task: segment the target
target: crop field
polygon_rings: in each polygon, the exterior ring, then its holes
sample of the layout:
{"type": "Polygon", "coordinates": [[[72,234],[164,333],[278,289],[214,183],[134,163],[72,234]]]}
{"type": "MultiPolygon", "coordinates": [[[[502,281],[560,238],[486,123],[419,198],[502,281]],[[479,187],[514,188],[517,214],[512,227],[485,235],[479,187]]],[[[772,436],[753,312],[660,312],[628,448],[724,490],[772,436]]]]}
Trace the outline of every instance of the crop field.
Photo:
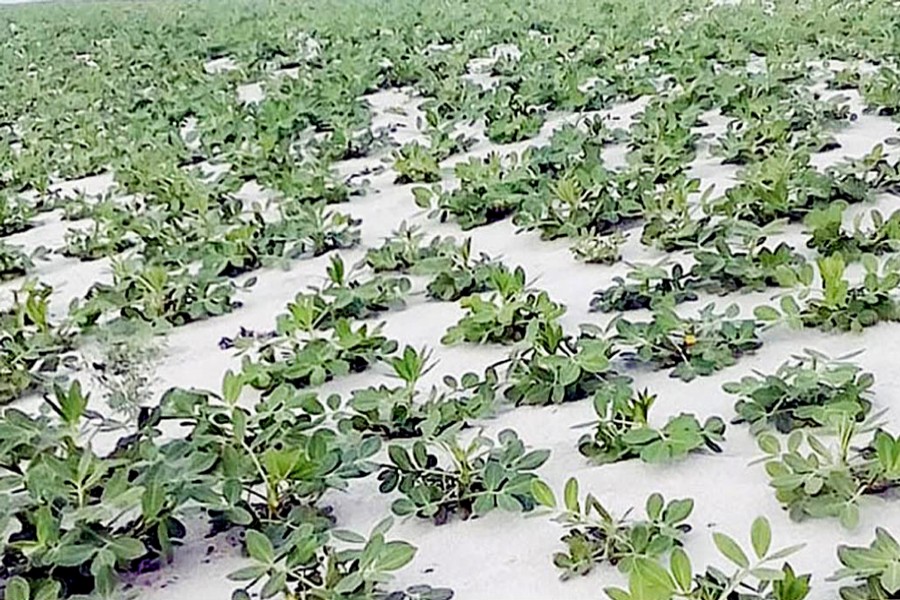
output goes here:
{"type": "Polygon", "coordinates": [[[900,596],[900,6],[895,0],[267,0],[165,0],[0,6],[0,599],[135,598],[150,600],[890,600],[900,596]]]}

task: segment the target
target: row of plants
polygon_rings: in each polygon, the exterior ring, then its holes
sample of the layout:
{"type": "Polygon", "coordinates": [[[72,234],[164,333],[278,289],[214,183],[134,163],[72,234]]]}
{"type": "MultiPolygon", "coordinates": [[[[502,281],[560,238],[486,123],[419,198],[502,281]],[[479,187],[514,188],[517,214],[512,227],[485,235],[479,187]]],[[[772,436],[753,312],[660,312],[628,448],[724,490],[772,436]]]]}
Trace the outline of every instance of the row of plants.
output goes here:
{"type": "MultiPolygon", "coordinates": [[[[835,128],[855,118],[842,101],[823,101],[807,88],[811,58],[880,59],[872,75],[850,67],[831,78],[830,86],[860,90],[872,110],[891,116],[899,103],[889,30],[898,17],[888,2],[814,8],[822,18],[802,18],[795,6],[750,4],[700,11],[689,2],[617,3],[613,10],[532,0],[484,5],[392,0],[379,9],[279,0],[264,7],[206,5],[187,11],[149,6],[26,9],[1,14],[0,72],[11,91],[0,109],[0,236],[32,227],[36,211],[61,207],[66,217],[92,220],[68,233],[63,254],[86,260],[130,253],[114,263],[111,283],[96,283],[58,324],[48,316],[50,289],[29,281],[3,313],[0,399],[11,400],[46,385],[54,389],[38,416],[7,407],[1,418],[6,486],[3,589],[8,600],[112,594],[120,573],[158,567],[186,539],[188,519],[202,518],[212,532],[239,531],[250,560],[231,577],[240,584],[234,598],[441,600],[453,593],[420,585],[393,591],[389,575],[410,563],[416,548],[389,536],[386,519],[364,536],[340,528],[325,495],[361,477],[375,476],[395,515],[443,523],[500,510],[527,512],[557,503],[536,472],[550,459],[547,450],[530,450],[511,429],[490,437],[474,429],[503,404],[538,406],[585,399],[597,413],[577,449],[596,464],[637,458],[654,464],[722,448],[724,420],[681,413],[660,424],[649,416],[658,395],[635,389],[623,366],[665,369],[685,381],[722,370],[760,347],[764,323],[852,331],[896,318],[896,265],[868,257],[893,252],[893,219],[873,214],[872,228],[841,229],[845,207],[897,187],[897,168],[876,149],[867,157],[825,171],[811,167],[810,154],[835,148],[835,128]],[[240,372],[226,374],[221,394],[171,389],[157,406],[144,406],[108,454],[95,449],[96,436],[114,426],[91,410],[79,384],[51,386],[68,350],[107,327],[149,322],[157,331],[230,312],[251,280],[235,278],[259,268],[358,244],[358,222],[327,207],[362,191],[331,168],[340,160],[389,153],[399,182],[433,184],[413,191],[417,204],[468,229],[511,216],[515,226],[549,239],[568,238],[578,259],[606,264],[618,260],[627,227],[642,219],[642,243],[667,251],[691,249],[696,264],[688,270],[659,264],[597,295],[597,309],[651,308],[648,320],[615,319],[608,331],[588,326],[572,336],[558,324],[566,308],[529,284],[523,271],[471,252],[471,245],[402,228],[363,259],[373,276],[332,258],[324,284],[299,293],[268,332],[243,331],[221,344],[244,353],[240,372]],[[423,275],[431,299],[459,302],[464,315],[443,342],[511,345],[504,362],[422,390],[433,361],[428,350],[402,347],[369,320],[403,304],[423,275]],[[441,186],[441,161],[472,146],[456,126],[482,118],[487,139],[502,144],[534,139],[554,112],[597,110],[644,95],[652,96],[626,132],[597,117],[556,130],[547,145],[457,164],[458,187],[441,186]],[[423,99],[425,141],[392,148],[385,131],[373,131],[368,95],[400,86],[411,86],[423,99]],[[701,146],[705,112],[717,108],[730,122],[711,152],[742,167],[737,185],[716,198],[687,173],[701,146]],[[688,318],[674,305],[710,293],[777,287],[784,293],[749,318],[710,305],[688,318]],[[133,200],[53,198],[51,183],[106,171],[133,200]],[[323,399],[308,389],[381,363],[400,381],[323,399]],[[766,246],[779,220],[804,221],[822,260],[808,264],[790,245],[766,246]],[[469,62],[510,41],[518,48],[489,67],[495,86],[480,87],[464,78],[469,62]],[[251,179],[280,196],[270,207],[243,207],[236,190],[251,179]],[[264,99],[242,104],[237,85],[263,79],[264,99]],[[230,169],[221,180],[205,180],[190,168],[207,161],[230,169]],[[614,170],[602,160],[611,145],[625,145],[626,167],[614,170]],[[846,263],[859,259],[866,273],[861,285],[846,277],[846,263]],[[215,73],[211,61],[228,58],[237,69],[215,73]],[[178,133],[185,120],[197,121],[195,134],[178,133]],[[297,77],[268,78],[283,68],[296,69],[297,77]],[[36,204],[17,199],[25,190],[38,193],[36,204]],[[765,73],[748,68],[765,54],[765,73]]],[[[794,518],[832,516],[853,527],[862,502],[895,487],[900,441],[872,422],[871,376],[850,364],[809,353],[777,371],[728,386],[739,397],[735,413],[757,434],[777,497],[794,518]],[[839,431],[837,450],[822,440],[829,426],[839,431]]],[[[617,565],[629,577],[628,590],[608,589],[610,598],[755,598],[803,600],[812,579],[781,562],[791,551],[771,551],[769,524],[757,519],[751,529],[752,556],[720,532],[713,541],[733,567],[695,572],[682,545],[693,501],[649,497],[646,520],[616,519],[591,494],[580,504],[577,482],[565,487],[566,550],[553,558],[567,576],[587,573],[599,561],[617,565]]],[[[881,529],[871,548],[839,548],[844,598],[889,598],[898,592],[898,545],[881,529]]],[[[2,245],[0,279],[20,278],[39,258],[2,245]]]]}

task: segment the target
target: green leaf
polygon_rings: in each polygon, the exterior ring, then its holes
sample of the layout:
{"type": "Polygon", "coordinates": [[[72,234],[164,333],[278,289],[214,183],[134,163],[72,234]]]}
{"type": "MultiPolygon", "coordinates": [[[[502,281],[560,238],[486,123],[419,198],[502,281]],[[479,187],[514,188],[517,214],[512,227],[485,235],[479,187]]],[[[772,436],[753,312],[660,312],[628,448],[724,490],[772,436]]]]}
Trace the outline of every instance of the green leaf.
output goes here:
{"type": "Polygon", "coordinates": [[[687,519],[693,511],[694,503],[693,499],[688,498],[671,501],[664,511],[664,521],[670,525],[675,525],[687,519]]]}
{"type": "Polygon", "coordinates": [[[360,534],[349,530],[341,529],[335,529],[330,531],[330,534],[337,539],[345,542],[357,544],[363,544],[366,542],[366,538],[360,534]]]}
{"type": "Polygon", "coordinates": [[[231,573],[227,576],[229,580],[236,581],[247,581],[254,580],[263,576],[267,573],[269,567],[262,565],[254,565],[245,567],[231,573]]]}
{"type": "Polygon", "coordinates": [[[537,503],[548,508],[556,508],[556,499],[551,487],[543,481],[539,479],[534,479],[531,483],[531,493],[537,503]]]}
{"type": "Polygon", "coordinates": [[[757,306],[754,310],[754,316],[761,321],[770,322],[777,321],[781,315],[777,310],[767,305],[757,306]]]}
{"type": "Polygon", "coordinates": [[[889,563],[879,579],[880,584],[889,594],[893,595],[900,590],[900,562],[896,559],[889,563]]]}
{"type": "Polygon", "coordinates": [[[519,512],[523,510],[523,506],[517,498],[510,493],[500,493],[496,498],[498,506],[501,509],[510,512],[519,512]]]}
{"type": "Polygon", "coordinates": [[[604,591],[611,600],[632,600],[632,596],[626,591],[619,588],[613,588],[605,588],[604,591]]]}
{"type": "Polygon", "coordinates": [[[472,509],[475,514],[480,516],[488,513],[496,507],[496,500],[501,496],[496,496],[489,494],[482,494],[477,496],[472,505],[472,509]]]}
{"type": "Polygon", "coordinates": [[[268,537],[258,531],[251,529],[246,532],[246,545],[248,554],[254,559],[267,565],[272,565],[275,561],[275,552],[272,544],[268,537]]]}
{"type": "Polygon", "coordinates": [[[634,566],[629,577],[629,590],[633,600],[669,600],[675,588],[674,582],[669,574],[664,568],[654,561],[646,558],[639,558],[634,561],[634,566]]]}
{"type": "Polygon", "coordinates": [[[285,591],[286,591],[286,572],[279,570],[271,574],[269,578],[264,585],[260,592],[260,599],[265,600],[271,598],[285,591]]]}
{"type": "Polygon", "coordinates": [[[845,505],[841,510],[839,518],[841,525],[847,529],[853,529],[857,527],[860,518],[859,507],[855,504],[851,503],[845,505]]]}
{"type": "Polygon", "coordinates": [[[758,567],[749,572],[751,575],[761,581],[779,581],[785,578],[784,571],[779,569],[762,567],[758,567]]]}
{"type": "Polygon", "coordinates": [[[730,537],[720,532],[714,532],[713,537],[714,543],[723,556],[741,568],[748,568],[750,563],[746,555],[737,542],[730,537]]]}
{"type": "Polygon", "coordinates": [[[525,471],[537,469],[545,463],[549,458],[550,454],[550,450],[535,450],[526,454],[516,461],[515,466],[517,469],[525,471]]]}
{"type": "Polygon", "coordinates": [[[673,577],[678,586],[681,591],[687,591],[691,588],[692,572],[692,568],[690,560],[686,552],[681,547],[676,547],[672,552],[670,558],[670,569],[673,577]]]}
{"type": "Polygon", "coordinates": [[[391,460],[398,468],[404,471],[411,471],[414,469],[408,453],[402,446],[393,445],[388,447],[388,453],[391,460]]]}
{"type": "Polygon", "coordinates": [[[497,462],[489,462],[484,471],[484,485],[488,491],[494,491],[499,490],[505,476],[505,471],[497,462]]]}
{"type": "Polygon", "coordinates": [[[62,586],[60,582],[48,579],[42,582],[37,589],[32,600],[58,600],[62,592],[62,586]]]}
{"type": "Polygon", "coordinates": [[[393,541],[385,543],[377,562],[378,567],[384,571],[395,571],[405,566],[412,561],[417,551],[416,547],[406,542],[400,541],[393,541]]]}
{"type": "Polygon", "coordinates": [[[753,523],[751,527],[751,542],[756,556],[761,559],[768,553],[771,542],[771,529],[768,521],[765,517],[759,516],[753,523]]]}
{"type": "Polygon", "coordinates": [[[97,549],[95,546],[84,544],[64,544],[59,547],[54,558],[54,562],[59,566],[64,567],[77,567],[91,560],[97,549]]]}
{"type": "Polygon", "coordinates": [[[566,482],[564,489],[564,501],[567,510],[573,513],[580,513],[580,507],[578,498],[579,492],[578,480],[573,477],[566,482]]]}
{"type": "Polygon", "coordinates": [[[398,498],[392,503],[391,508],[392,512],[398,516],[406,516],[412,514],[417,510],[416,505],[413,501],[407,498],[398,498]]]}
{"type": "Polygon", "coordinates": [[[773,434],[761,434],[758,439],[758,445],[763,452],[770,455],[777,455],[781,449],[779,441],[773,434]]]}
{"type": "Polygon", "coordinates": [[[235,375],[230,369],[225,374],[223,381],[223,400],[230,406],[236,403],[240,396],[243,385],[242,379],[239,375],[235,375]]]}
{"type": "Polygon", "coordinates": [[[30,587],[27,581],[21,577],[16,576],[9,579],[6,584],[4,600],[30,600],[30,587]]]}
{"type": "Polygon", "coordinates": [[[658,519],[660,516],[664,507],[664,500],[661,494],[655,493],[649,496],[646,502],[646,512],[649,518],[654,521],[658,519]]]}
{"type": "Polygon", "coordinates": [[[801,311],[800,307],[796,300],[791,296],[785,296],[780,299],[780,305],[782,310],[786,315],[795,316],[799,315],[801,311]]]}
{"type": "Polygon", "coordinates": [[[162,485],[156,482],[150,482],[145,488],[142,498],[142,515],[145,521],[153,521],[161,511],[165,501],[165,491],[162,485]]]}
{"type": "Polygon", "coordinates": [[[363,584],[363,577],[361,573],[357,572],[352,572],[339,580],[337,584],[334,587],[334,592],[338,594],[347,594],[353,592],[363,584]]]}
{"type": "Polygon", "coordinates": [[[147,549],[141,541],[135,538],[129,537],[120,537],[110,541],[108,547],[116,556],[119,561],[130,561],[141,557],[147,553],[147,549]]]}
{"type": "Polygon", "coordinates": [[[788,556],[795,553],[805,547],[805,544],[799,544],[784,548],[783,548],[769,556],[768,559],[770,561],[779,560],[788,556]]]}

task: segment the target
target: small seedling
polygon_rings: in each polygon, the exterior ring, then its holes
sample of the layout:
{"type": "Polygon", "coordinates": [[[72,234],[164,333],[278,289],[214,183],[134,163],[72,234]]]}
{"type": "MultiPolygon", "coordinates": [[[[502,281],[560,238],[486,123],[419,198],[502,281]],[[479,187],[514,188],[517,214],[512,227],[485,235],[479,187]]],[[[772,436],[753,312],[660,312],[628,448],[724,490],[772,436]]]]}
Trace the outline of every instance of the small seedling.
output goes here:
{"type": "Polygon", "coordinates": [[[627,238],[623,233],[617,231],[610,234],[601,236],[582,234],[571,247],[572,254],[580,261],[591,264],[602,264],[611,265],[621,260],[621,248],[627,238]]]}

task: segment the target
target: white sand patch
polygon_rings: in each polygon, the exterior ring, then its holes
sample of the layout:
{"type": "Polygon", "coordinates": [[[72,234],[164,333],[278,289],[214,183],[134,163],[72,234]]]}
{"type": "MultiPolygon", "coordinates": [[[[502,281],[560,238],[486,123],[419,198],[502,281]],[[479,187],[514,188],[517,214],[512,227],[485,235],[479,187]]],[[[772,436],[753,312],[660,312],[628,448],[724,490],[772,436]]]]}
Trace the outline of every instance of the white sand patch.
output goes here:
{"type": "Polygon", "coordinates": [[[204,63],[204,70],[209,74],[218,74],[225,73],[230,71],[237,70],[239,66],[232,57],[227,57],[227,56],[210,60],[204,63]]]}

